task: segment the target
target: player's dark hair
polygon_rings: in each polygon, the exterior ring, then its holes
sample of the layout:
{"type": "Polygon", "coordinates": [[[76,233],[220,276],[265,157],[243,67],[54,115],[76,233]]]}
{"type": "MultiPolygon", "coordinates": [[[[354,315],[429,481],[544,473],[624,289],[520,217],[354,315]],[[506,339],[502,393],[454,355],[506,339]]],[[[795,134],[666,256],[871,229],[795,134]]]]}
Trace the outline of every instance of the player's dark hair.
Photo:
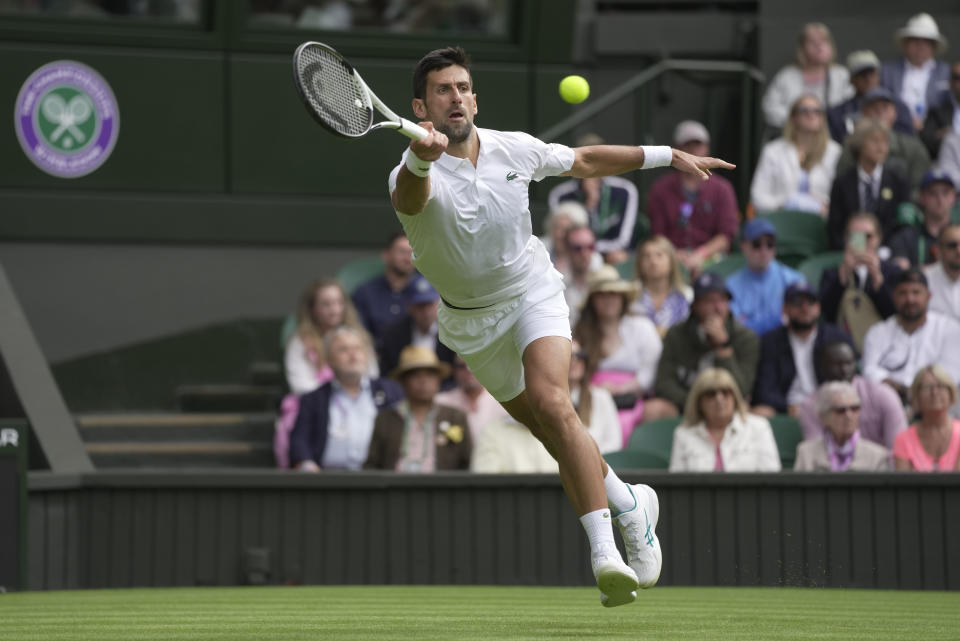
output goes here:
{"type": "Polygon", "coordinates": [[[388,236],[387,241],[384,246],[384,249],[388,250],[392,248],[395,242],[400,238],[404,238],[408,235],[404,231],[400,230],[392,233],[388,236]]]}
{"type": "Polygon", "coordinates": [[[457,46],[433,50],[424,56],[417,64],[414,70],[412,82],[413,96],[423,100],[426,89],[426,80],[429,73],[433,71],[440,70],[453,65],[457,65],[465,68],[470,76],[471,87],[473,83],[472,76],[470,72],[470,60],[468,55],[462,47],[457,46]]]}

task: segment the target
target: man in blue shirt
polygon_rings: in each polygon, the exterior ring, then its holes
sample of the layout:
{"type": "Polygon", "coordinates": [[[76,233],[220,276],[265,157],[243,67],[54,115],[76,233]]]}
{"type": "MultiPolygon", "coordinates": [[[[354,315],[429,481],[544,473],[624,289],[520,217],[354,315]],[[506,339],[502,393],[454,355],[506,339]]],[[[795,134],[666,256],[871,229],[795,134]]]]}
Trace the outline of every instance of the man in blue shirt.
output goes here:
{"type": "Polygon", "coordinates": [[[768,219],[758,216],[745,224],[742,231],[741,250],[746,260],[746,266],[733,274],[727,280],[727,286],[733,297],[730,308],[735,319],[760,335],[782,325],[782,305],[785,290],[791,284],[804,278],[801,274],[776,260],[776,229],[768,219]]]}
{"type": "Polygon", "coordinates": [[[352,299],[365,327],[374,339],[376,348],[380,348],[384,330],[407,317],[406,298],[415,293],[415,281],[420,277],[414,267],[412,260],[412,249],[405,233],[399,232],[391,235],[381,255],[384,265],[384,273],[360,285],[353,293],[352,299]]]}

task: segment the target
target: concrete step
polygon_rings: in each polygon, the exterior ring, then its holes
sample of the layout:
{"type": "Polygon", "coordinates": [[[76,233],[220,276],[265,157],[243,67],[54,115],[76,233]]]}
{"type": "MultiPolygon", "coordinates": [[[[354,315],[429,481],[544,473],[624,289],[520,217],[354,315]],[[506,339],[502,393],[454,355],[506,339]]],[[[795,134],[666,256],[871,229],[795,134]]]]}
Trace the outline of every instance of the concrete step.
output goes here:
{"type": "Polygon", "coordinates": [[[251,413],[119,413],[85,414],[74,416],[84,442],[132,442],[151,441],[162,442],[213,441],[236,442],[241,441],[272,442],[276,414],[270,412],[251,413]]]}
{"type": "Polygon", "coordinates": [[[184,412],[272,412],[277,410],[284,393],[283,386],[274,385],[231,384],[202,384],[198,385],[181,385],[175,390],[179,409],[184,412]]]}

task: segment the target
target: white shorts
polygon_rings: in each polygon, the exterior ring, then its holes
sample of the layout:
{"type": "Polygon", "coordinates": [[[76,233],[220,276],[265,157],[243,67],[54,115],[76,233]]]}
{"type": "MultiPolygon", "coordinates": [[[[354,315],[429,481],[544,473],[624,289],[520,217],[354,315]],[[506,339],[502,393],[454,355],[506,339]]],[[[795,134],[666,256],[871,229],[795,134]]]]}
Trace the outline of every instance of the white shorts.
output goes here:
{"type": "Polygon", "coordinates": [[[461,310],[451,309],[441,302],[438,313],[439,337],[442,342],[461,356],[481,384],[500,402],[512,400],[525,390],[525,384],[522,354],[529,344],[542,337],[555,336],[571,339],[569,312],[563,293],[563,282],[558,273],[552,270],[553,274],[546,276],[524,294],[489,307],[475,310],[461,310]]]}

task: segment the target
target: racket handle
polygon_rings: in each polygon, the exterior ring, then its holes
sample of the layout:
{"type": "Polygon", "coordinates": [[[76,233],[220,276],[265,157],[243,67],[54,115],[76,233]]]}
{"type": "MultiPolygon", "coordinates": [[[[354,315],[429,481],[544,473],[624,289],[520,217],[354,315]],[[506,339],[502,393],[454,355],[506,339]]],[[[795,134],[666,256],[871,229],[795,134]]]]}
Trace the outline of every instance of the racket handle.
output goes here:
{"type": "Polygon", "coordinates": [[[400,118],[400,127],[396,130],[400,133],[414,140],[420,140],[429,135],[429,132],[418,125],[404,118],[400,118]]]}

